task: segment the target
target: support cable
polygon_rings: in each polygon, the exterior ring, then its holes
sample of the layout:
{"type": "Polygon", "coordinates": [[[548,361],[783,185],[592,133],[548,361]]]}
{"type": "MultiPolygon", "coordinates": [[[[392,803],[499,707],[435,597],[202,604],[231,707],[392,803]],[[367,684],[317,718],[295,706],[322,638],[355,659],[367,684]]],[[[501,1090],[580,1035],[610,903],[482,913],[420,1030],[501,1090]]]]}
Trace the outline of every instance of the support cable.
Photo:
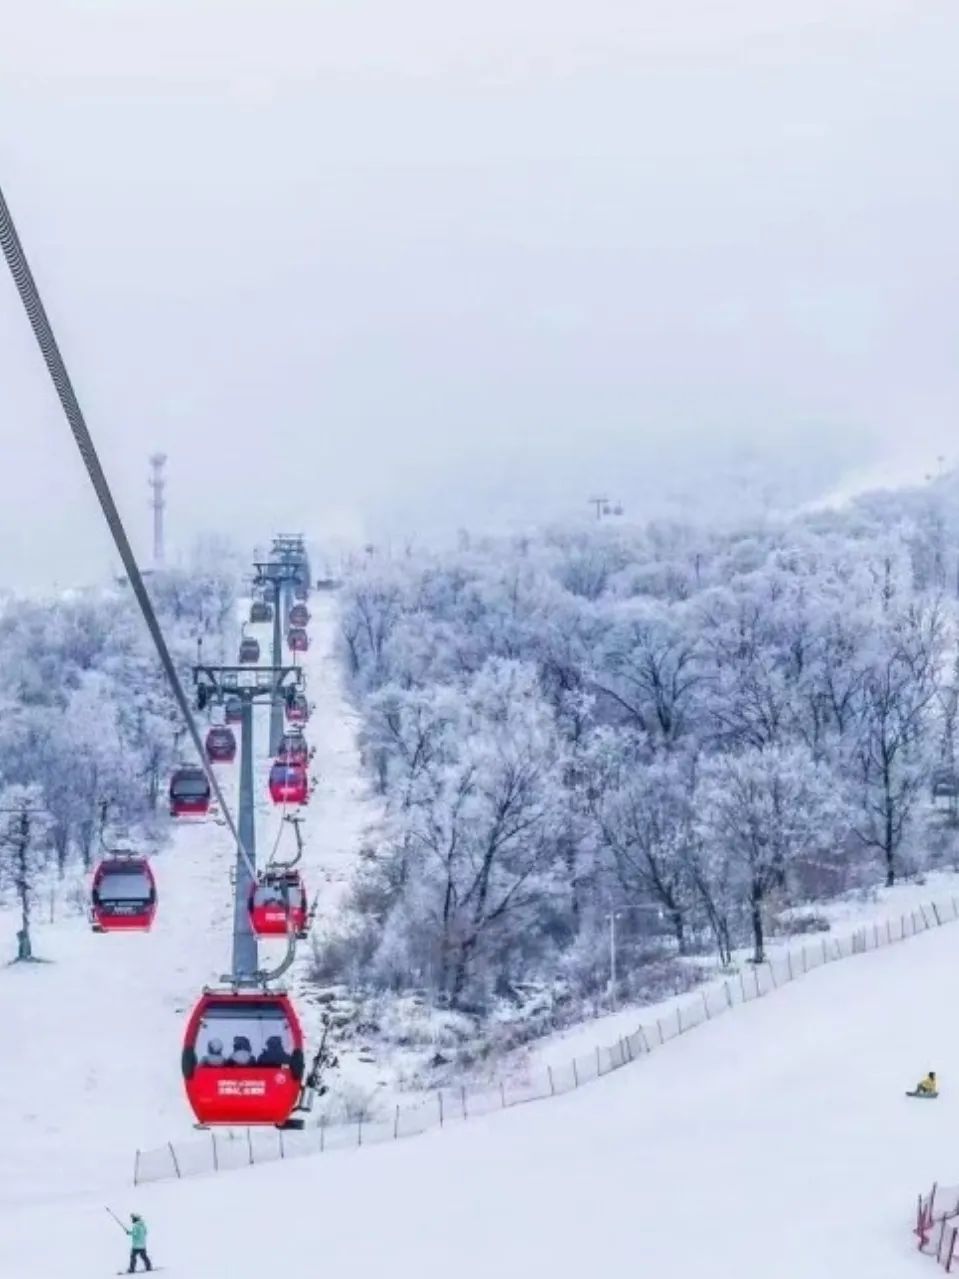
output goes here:
{"type": "Polygon", "coordinates": [[[255,872],[212,767],[208,760],[193,714],[159,623],[103,470],[4,196],[0,187],[0,245],[77,446],[169,683],[212,790],[238,849],[253,877],[255,872]]]}

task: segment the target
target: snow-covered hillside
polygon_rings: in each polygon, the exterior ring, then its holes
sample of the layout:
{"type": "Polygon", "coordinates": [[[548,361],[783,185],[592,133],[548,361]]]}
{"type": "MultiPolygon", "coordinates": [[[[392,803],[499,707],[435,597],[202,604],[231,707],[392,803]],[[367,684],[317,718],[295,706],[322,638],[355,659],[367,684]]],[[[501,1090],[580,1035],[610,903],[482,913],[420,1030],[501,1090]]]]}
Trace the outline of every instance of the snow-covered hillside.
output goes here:
{"type": "MultiPolygon", "coordinates": [[[[175,825],[169,845],[155,859],[160,908],[151,934],[95,935],[80,912],[61,901],[53,928],[37,920],[35,952],[53,963],[0,968],[0,1005],[3,1009],[4,1041],[15,1050],[0,1054],[1,1200],[21,1203],[55,1194],[76,1194],[129,1177],[133,1150],[191,1134],[193,1118],[184,1098],[178,1062],[185,1019],[204,984],[215,981],[229,966],[232,915],[230,873],[235,854],[226,827],[210,822],[175,825]]],[[[335,908],[366,820],[367,807],[333,648],[337,624],[335,599],[318,595],[311,602],[311,648],[305,659],[308,695],[315,709],[305,732],[316,749],[312,771],[317,781],[302,830],[307,844],[302,868],[311,896],[319,891],[318,915],[335,908]]],[[[255,730],[258,855],[262,865],[275,841],[281,818],[267,797],[268,708],[257,709],[255,730]]],[[[15,909],[0,910],[0,951],[11,955],[18,919],[15,909]]],[[[234,793],[238,764],[222,769],[228,797],[234,793]]],[[[280,957],[284,944],[261,943],[264,962],[280,957]]],[[[301,985],[309,949],[291,975],[294,988],[301,985]]],[[[304,1003],[306,1030],[312,1033],[320,1018],[304,1003]]],[[[268,652],[270,627],[254,628],[268,652]]]]}
{"type": "MultiPolygon", "coordinates": [[[[915,1253],[909,1230],[912,1196],[934,1176],[954,1177],[959,1163],[952,1137],[958,1104],[959,1030],[950,1012],[959,947],[959,927],[948,927],[820,971],[691,1035],[594,1086],[544,1105],[499,1114],[420,1139],[133,1191],[105,1168],[95,1194],[78,1188],[68,1201],[51,1190],[27,1204],[7,1200],[0,1214],[0,1274],[86,1279],[109,1272],[123,1257],[124,1241],[102,1205],[147,1216],[155,1259],[184,1279],[219,1276],[241,1279],[311,1266],[328,1273],[370,1276],[386,1271],[427,1279],[488,1279],[489,1273],[575,1275],[626,1270],[673,1279],[704,1273],[723,1279],[812,1279],[819,1276],[870,1276],[887,1279],[934,1273],[933,1263],[915,1253]],[[903,1089],[931,1065],[942,1074],[943,1094],[935,1105],[907,1101],[903,1089]]],[[[121,1138],[122,1119],[98,1095],[88,1128],[121,1138]]],[[[19,1180],[15,1166],[5,1159],[4,1196],[19,1180]]],[[[114,1025],[105,1035],[112,1049],[122,1053],[123,1031],[114,1025]]],[[[77,1109],[76,1089],[64,1085],[60,1109],[77,1109]]],[[[75,1154],[61,1155],[64,1189],[75,1154]]]]}

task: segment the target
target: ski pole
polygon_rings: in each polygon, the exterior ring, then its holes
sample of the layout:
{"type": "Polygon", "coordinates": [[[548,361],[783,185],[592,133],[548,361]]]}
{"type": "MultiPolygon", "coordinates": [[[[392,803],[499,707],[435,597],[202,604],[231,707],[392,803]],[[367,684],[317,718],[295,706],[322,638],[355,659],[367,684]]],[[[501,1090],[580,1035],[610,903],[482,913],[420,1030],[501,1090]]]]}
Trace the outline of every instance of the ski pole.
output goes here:
{"type": "Polygon", "coordinates": [[[105,1210],[122,1230],[126,1235],[127,1229],[113,1211],[109,1207],[105,1205],[105,1210]]]}

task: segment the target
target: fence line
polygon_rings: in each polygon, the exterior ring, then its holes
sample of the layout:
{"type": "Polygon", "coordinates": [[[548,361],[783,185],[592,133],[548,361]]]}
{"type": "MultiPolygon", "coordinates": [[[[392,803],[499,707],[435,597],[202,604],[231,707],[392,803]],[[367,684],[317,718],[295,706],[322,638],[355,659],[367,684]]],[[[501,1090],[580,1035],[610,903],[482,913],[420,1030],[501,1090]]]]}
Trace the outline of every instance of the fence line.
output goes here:
{"type": "Polygon", "coordinates": [[[152,1150],[136,1150],[133,1184],[187,1177],[338,1149],[355,1148],[417,1135],[435,1127],[450,1127],[491,1112],[567,1093],[623,1067],[735,1007],[752,1002],[824,965],[895,944],[929,929],[959,920],[959,904],[954,896],[947,901],[860,928],[843,938],[823,939],[753,966],[749,982],[741,970],[737,980],[717,978],[676,1007],[676,1017],[658,1017],[653,1025],[642,1025],[613,1044],[574,1058],[564,1067],[548,1067],[538,1080],[502,1082],[495,1088],[473,1091],[463,1087],[438,1090],[409,1105],[396,1105],[391,1115],[377,1119],[363,1116],[352,1122],[332,1124],[324,1120],[298,1131],[258,1128],[211,1130],[209,1138],[171,1143],[152,1150]]]}
{"type": "Polygon", "coordinates": [[[928,1196],[919,1195],[916,1223],[914,1230],[920,1251],[932,1256],[946,1272],[951,1272],[959,1259],[959,1230],[956,1223],[959,1216],[959,1187],[941,1187],[935,1182],[928,1196]]]}

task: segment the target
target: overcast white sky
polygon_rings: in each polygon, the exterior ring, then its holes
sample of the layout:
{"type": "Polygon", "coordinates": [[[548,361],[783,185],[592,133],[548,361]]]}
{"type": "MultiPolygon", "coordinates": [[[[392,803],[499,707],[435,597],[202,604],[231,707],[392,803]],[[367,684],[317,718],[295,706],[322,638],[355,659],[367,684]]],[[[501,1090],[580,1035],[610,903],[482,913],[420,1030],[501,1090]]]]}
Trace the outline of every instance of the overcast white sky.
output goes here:
{"type": "MultiPolygon", "coordinates": [[[[779,458],[769,488],[828,486],[843,466],[919,476],[957,451],[959,7],[949,0],[288,0],[32,0],[7,12],[0,50],[0,175],[110,476],[141,547],[148,546],[146,456],[158,446],[170,453],[171,533],[183,544],[194,531],[216,527],[250,541],[279,526],[400,536],[581,512],[591,491],[604,488],[640,515],[668,503],[701,506],[717,475],[762,488],[761,468],[779,458]]],[[[106,535],[7,277],[0,275],[1,584],[91,578],[111,560],[106,535]]]]}

